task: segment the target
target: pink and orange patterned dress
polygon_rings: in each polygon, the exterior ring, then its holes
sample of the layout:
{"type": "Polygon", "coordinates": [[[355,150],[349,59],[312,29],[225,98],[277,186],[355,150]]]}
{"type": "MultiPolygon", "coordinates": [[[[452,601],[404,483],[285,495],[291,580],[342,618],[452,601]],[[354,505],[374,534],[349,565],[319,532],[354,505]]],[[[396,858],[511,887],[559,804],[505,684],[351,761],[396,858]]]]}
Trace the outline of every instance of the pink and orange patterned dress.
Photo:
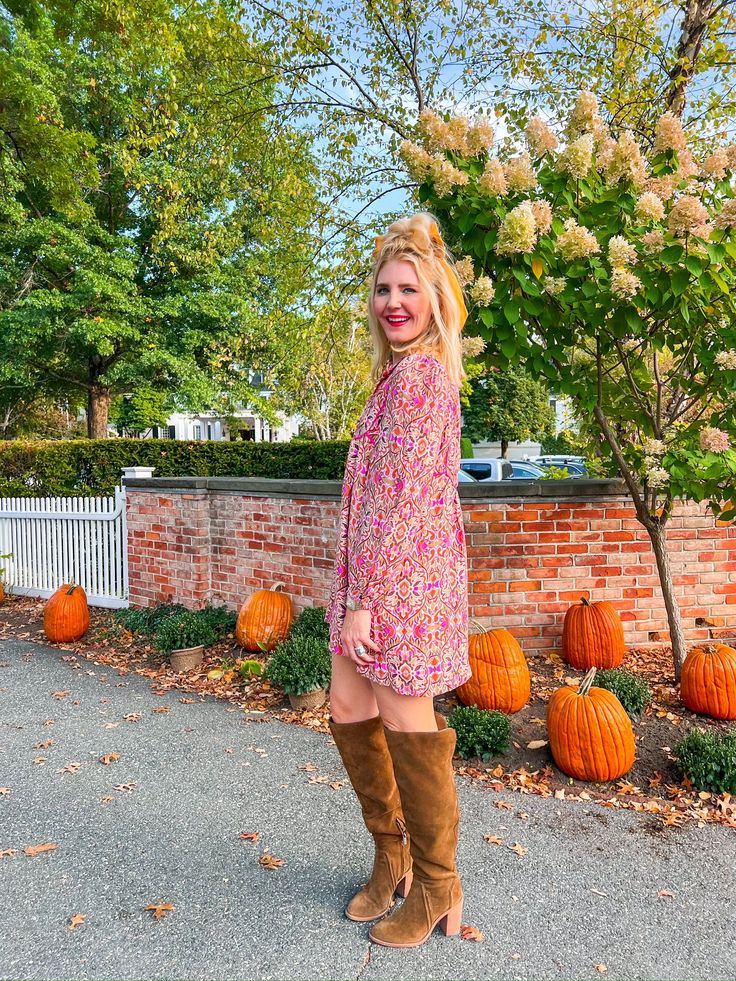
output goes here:
{"type": "Polygon", "coordinates": [[[449,378],[442,363],[429,354],[414,353],[387,365],[359,420],[348,454],[343,485],[338,549],[326,618],[330,628],[330,651],[343,655],[340,640],[347,597],[371,612],[371,637],[380,650],[373,664],[358,668],[359,673],[402,694],[416,696],[442,694],[469,679],[468,636],[467,563],[464,530],[457,486],[460,457],[460,406],[458,389],[449,378]]]}

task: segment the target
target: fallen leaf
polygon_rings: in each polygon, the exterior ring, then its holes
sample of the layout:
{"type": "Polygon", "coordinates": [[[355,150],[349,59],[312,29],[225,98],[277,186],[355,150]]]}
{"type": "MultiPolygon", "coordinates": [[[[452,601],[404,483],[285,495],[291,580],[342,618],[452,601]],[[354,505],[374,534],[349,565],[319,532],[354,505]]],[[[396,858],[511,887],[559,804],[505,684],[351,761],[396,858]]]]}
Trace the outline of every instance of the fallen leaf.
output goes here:
{"type": "Polygon", "coordinates": [[[520,959],[521,955],[518,953],[514,953],[510,955],[512,959],[516,960],[520,959]]]}
{"type": "Polygon", "coordinates": [[[42,853],[54,850],[58,848],[58,844],[49,843],[33,846],[29,846],[23,849],[24,854],[30,857],[34,857],[42,853]]]}
{"type": "Polygon", "coordinates": [[[159,903],[157,904],[151,904],[144,908],[147,911],[152,911],[154,920],[160,920],[166,916],[171,911],[175,910],[175,904],[170,904],[159,903]]]}
{"type": "Polygon", "coordinates": [[[37,765],[42,765],[46,763],[47,762],[47,758],[43,757],[37,757],[33,759],[33,763],[37,765]]]}
{"type": "Polygon", "coordinates": [[[548,745],[548,740],[543,740],[532,740],[527,744],[527,748],[533,750],[540,749],[547,745],[548,745]]]}
{"type": "Polygon", "coordinates": [[[61,690],[52,693],[52,697],[57,700],[61,700],[65,698],[70,694],[71,694],[71,690],[61,690]]]}
{"type": "Polygon", "coordinates": [[[513,852],[521,857],[525,856],[528,852],[528,848],[524,847],[519,843],[517,842],[510,846],[507,846],[509,850],[513,851],[513,852]]]}
{"type": "Polygon", "coordinates": [[[164,714],[170,712],[170,706],[158,706],[151,711],[155,714],[164,714]]]}
{"type": "Polygon", "coordinates": [[[54,725],[56,720],[52,719],[48,719],[43,721],[43,726],[49,726],[54,725]]]}
{"type": "Polygon", "coordinates": [[[484,840],[485,841],[490,844],[499,845],[503,845],[503,839],[497,836],[488,834],[483,836],[484,840]]]}
{"type": "Polygon", "coordinates": [[[141,720],[141,715],[137,713],[130,713],[123,716],[123,721],[133,722],[137,722],[141,720]]]}
{"type": "Polygon", "coordinates": [[[66,773],[75,774],[82,768],[82,764],[75,762],[70,762],[56,772],[62,774],[66,773]]]}
{"type": "Polygon", "coordinates": [[[658,898],[675,898],[673,893],[668,890],[660,890],[656,893],[658,898]]]}
{"type": "Polygon", "coordinates": [[[513,810],[513,806],[508,802],[504,800],[499,800],[494,802],[494,806],[500,809],[513,810]]]}
{"type": "Polygon", "coordinates": [[[484,935],[477,927],[467,924],[461,926],[461,938],[467,941],[482,942],[484,939],[484,935]]]}
{"type": "Polygon", "coordinates": [[[180,703],[185,704],[193,704],[195,703],[195,699],[194,699],[187,697],[181,697],[179,700],[180,703]]]}
{"type": "Polygon", "coordinates": [[[310,772],[317,771],[318,769],[317,765],[312,762],[306,762],[308,763],[298,765],[298,769],[310,772]]]}
{"type": "Polygon", "coordinates": [[[698,796],[702,800],[708,800],[711,798],[711,794],[709,792],[705,791],[700,791],[698,796]]]}
{"type": "Polygon", "coordinates": [[[120,754],[116,752],[103,755],[99,760],[100,763],[104,765],[109,765],[114,762],[120,759],[120,754]]]}
{"type": "Polygon", "coordinates": [[[135,786],[134,782],[129,784],[123,784],[114,786],[114,790],[121,792],[129,792],[133,790],[135,786]]]}
{"type": "Polygon", "coordinates": [[[111,795],[107,795],[101,799],[101,804],[105,805],[113,801],[115,797],[111,795]]]}
{"type": "Polygon", "coordinates": [[[0,796],[3,796],[8,795],[11,793],[11,789],[8,787],[0,787],[0,796]]]}
{"type": "Polygon", "coordinates": [[[600,973],[604,973],[608,971],[607,965],[603,963],[599,963],[599,964],[594,965],[596,970],[600,973]]]}
{"type": "Polygon", "coordinates": [[[37,743],[32,747],[35,749],[48,749],[54,742],[53,738],[45,741],[37,743]]]}
{"type": "Polygon", "coordinates": [[[260,832],[242,832],[240,835],[240,839],[250,841],[258,841],[260,838],[260,832]]]}
{"type": "Polygon", "coordinates": [[[328,784],[329,787],[334,790],[339,790],[345,785],[346,781],[342,780],[343,781],[333,781],[328,784]]]}
{"type": "Polygon", "coordinates": [[[73,930],[74,929],[86,921],[86,915],[80,914],[74,914],[70,919],[68,924],[68,928],[73,930]]]}
{"type": "Polygon", "coordinates": [[[264,852],[259,859],[259,863],[265,868],[269,870],[273,870],[281,867],[285,865],[285,861],[267,852],[264,852]]]}
{"type": "Polygon", "coordinates": [[[0,859],[7,857],[13,857],[16,853],[16,849],[6,849],[4,850],[0,850],[0,859]]]}

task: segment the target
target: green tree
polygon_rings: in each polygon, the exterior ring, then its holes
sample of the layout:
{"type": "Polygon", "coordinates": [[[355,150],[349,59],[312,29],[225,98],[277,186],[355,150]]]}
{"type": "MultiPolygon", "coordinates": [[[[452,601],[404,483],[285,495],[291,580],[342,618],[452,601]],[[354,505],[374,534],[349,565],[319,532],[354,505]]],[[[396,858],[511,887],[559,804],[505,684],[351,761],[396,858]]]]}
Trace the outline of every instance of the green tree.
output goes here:
{"type": "Polygon", "coordinates": [[[233,12],[215,0],[198,0],[183,7],[169,0],[72,3],[68,0],[50,0],[0,9],[0,323],[0,387],[84,392],[87,403],[89,436],[105,437],[111,398],[142,384],[175,392],[182,407],[219,407],[240,400],[258,402],[261,398],[249,383],[249,367],[277,334],[281,344],[290,313],[298,307],[314,245],[309,224],[315,207],[314,168],[307,142],[281,121],[229,117],[223,93],[238,87],[256,102],[267,91],[248,31],[233,12]]]}
{"type": "Polygon", "coordinates": [[[626,482],[638,518],[649,534],[657,564],[672,638],[675,673],[678,677],[686,652],[681,615],[671,576],[666,531],[676,498],[708,501],[713,513],[736,518],[736,296],[736,145],[714,147],[695,164],[677,115],[665,112],[656,124],[647,156],[628,131],[613,132],[600,116],[592,93],[582,92],[569,118],[561,148],[542,120],[535,120],[525,132],[529,151],[502,161],[474,145],[466,125],[434,119],[423,124],[432,137],[431,147],[409,146],[404,153],[416,177],[423,179],[420,195],[439,216],[455,250],[466,255],[477,276],[470,293],[476,303],[471,322],[489,343],[489,353],[501,367],[522,367],[575,401],[579,412],[595,419],[605,449],[626,482]],[[445,164],[440,172],[431,153],[445,164]]]}
{"type": "Polygon", "coordinates": [[[463,408],[463,435],[468,437],[474,442],[501,441],[501,456],[506,457],[509,441],[541,440],[555,433],[555,414],[549,402],[549,390],[545,384],[532,378],[522,371],[512,370],[507,371],[489,370],[474,381],[467,408],[463,408]]]}

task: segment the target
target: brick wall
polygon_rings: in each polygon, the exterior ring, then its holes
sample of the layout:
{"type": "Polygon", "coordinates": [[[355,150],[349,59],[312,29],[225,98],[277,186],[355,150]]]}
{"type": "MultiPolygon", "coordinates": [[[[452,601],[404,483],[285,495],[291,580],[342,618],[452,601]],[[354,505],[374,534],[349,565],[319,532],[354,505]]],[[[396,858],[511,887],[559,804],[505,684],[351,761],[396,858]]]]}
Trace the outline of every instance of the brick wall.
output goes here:
{"type": "MultiPolygon", "coordinates": [[[[516,485],[512,499],[505,485],[460,485],[467,541],[470,615],[491,626],[506,626],[531,650],[558,646],[565,609],[582,596],[613,601],[624,620],[628,644],[637,645],[667,640],[667,626],[655,563],[647,534],[634,517],[632,508],[618,481],[577,481],[575,498],[560,482],[516,485]]],[[[340,485],[335,482],[208,478],[126,480],[131,604],[147,606],[163,600],[176,600],[196,609],[209,600],[237,608],[252,590],[283,582],[297,609],[326,603],[337,538],[340,485]]],[[[736,637],[736,527],[720,527],[701,504],[677,505],[667,529],[674,578],[689,641],[736,637]]]]}

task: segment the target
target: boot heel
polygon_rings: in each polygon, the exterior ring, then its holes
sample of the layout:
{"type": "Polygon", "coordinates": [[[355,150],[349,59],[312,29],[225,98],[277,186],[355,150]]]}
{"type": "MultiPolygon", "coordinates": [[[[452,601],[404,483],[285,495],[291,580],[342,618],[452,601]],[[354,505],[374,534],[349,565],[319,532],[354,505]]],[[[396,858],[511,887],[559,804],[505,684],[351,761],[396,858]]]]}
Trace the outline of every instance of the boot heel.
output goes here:
{"type": "Polygon", "coordinates": [[[406,898],[412,885],[413,877],[413,873],[410,869],[403,878],[397,884],[394,893],[402,898],[406,898]]]}
{"type": "Polygon", "coordinates": [[[439,920],[439,925],[445,936],[454,936],[460,932],[463,904],[463,900],[460,900],[455,906],[451,908],[446,915],[439,920]]]}

